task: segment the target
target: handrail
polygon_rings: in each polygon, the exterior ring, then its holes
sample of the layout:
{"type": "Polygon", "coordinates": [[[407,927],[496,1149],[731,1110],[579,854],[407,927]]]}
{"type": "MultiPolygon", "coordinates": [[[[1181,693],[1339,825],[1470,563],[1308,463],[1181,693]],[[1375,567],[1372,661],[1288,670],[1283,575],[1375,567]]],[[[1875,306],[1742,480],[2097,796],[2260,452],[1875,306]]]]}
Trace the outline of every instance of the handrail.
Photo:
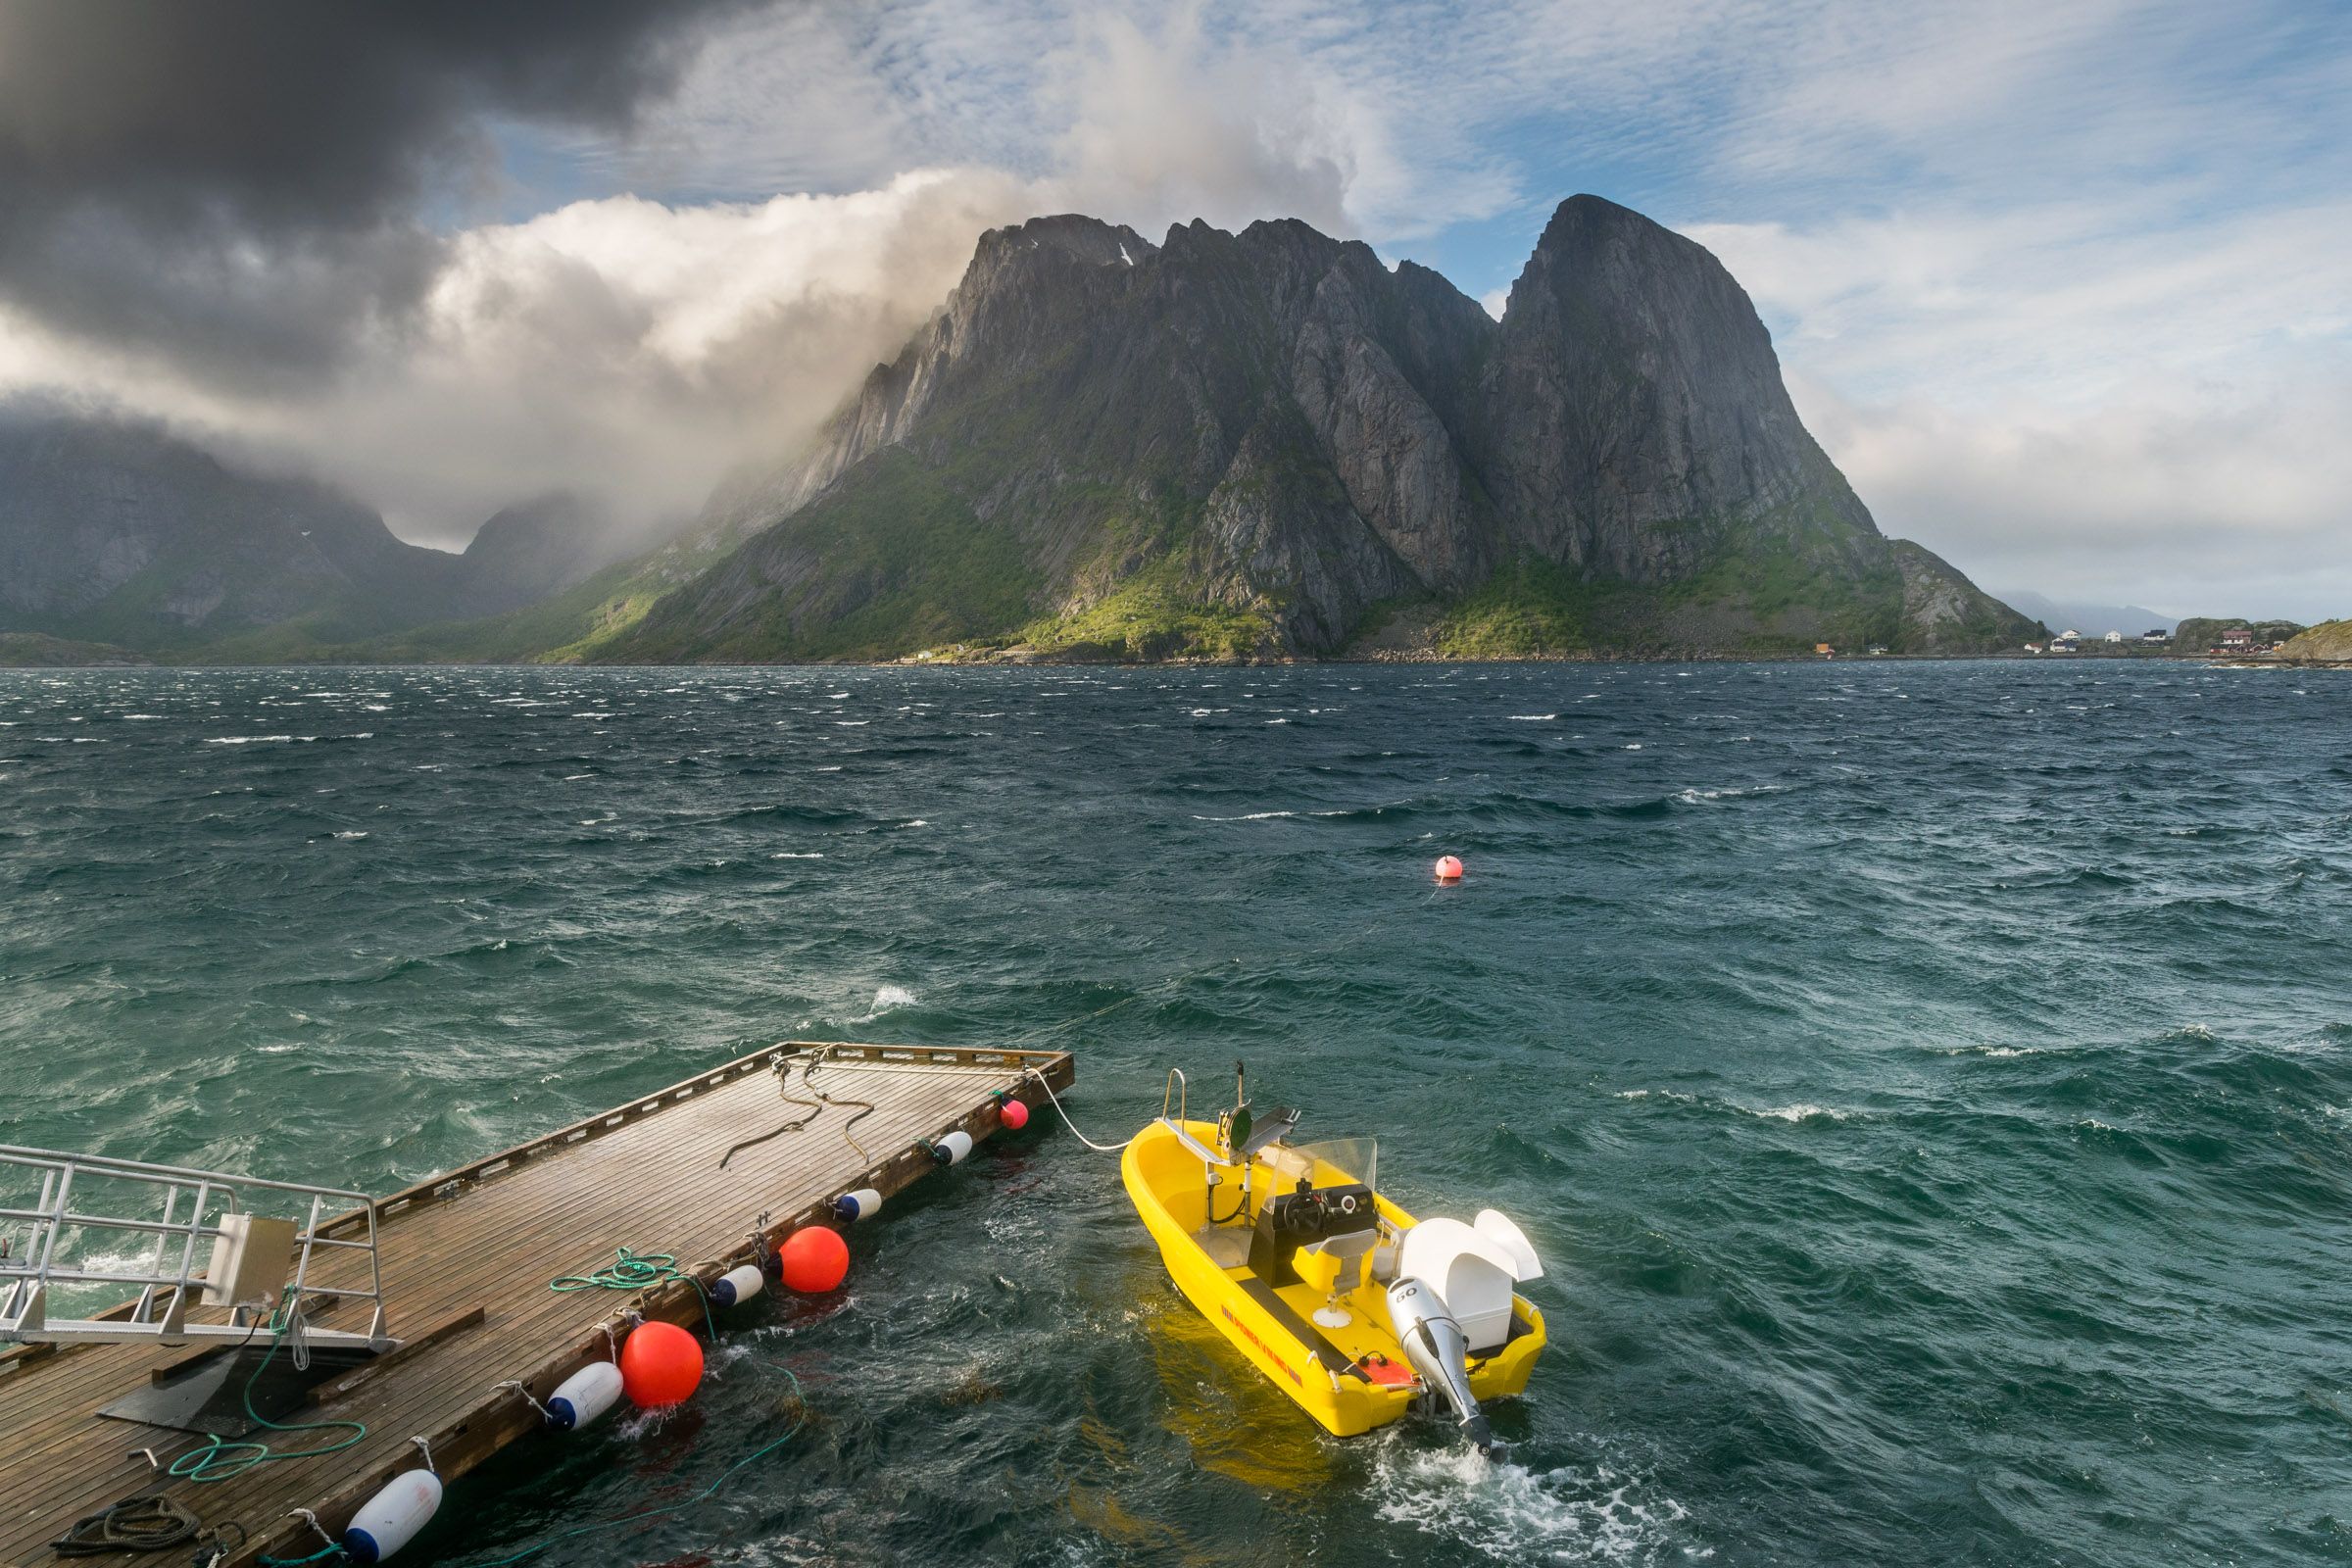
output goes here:
{"type": "Polygon", "coordinates": [[[284,1191],[303,1195],[318,1194],[367,1202],[368,1194],[316,1184],[286,1182],[242,1175],[224,1178],[220,1173],[112,1156],[82,1154],[0,1144],[0,1158],[36,1167],[68,1164],[85,1169],[108,1167],[111,1172],[136,1177],[176,1178],[186,1181],[209,1181],[219,1184],[232,1179],[239,1187],[284,1191]]]}
{"type": "Polygon", "coordinates": [[[1179,1121],[1189,1119],[1189,1083],[1181,1069],[1172,1066],[1169,1070],[1167,1079],[1163,1085],[1163,1104],[1160,1118],[1167,1121],[1170,1098],[1175,1096],[1177,1111],[1175,1119],[1179,1121]]]}
{"type": "Polygon", "coordinates": [[[0,1145],[0,1165],[40,1173],[38,1207],[0,1207],[0,1219],[29,1222],[32,1242],[22,1259],[0,1255],[0,1284],[8,1291],[0,1309],[0,1340],[36,1343],[95,1340],[217,1338],[251,1334],[247,1316],[259,1301],[229,1301],[229,1324],[187,1322],[193,1293],[215,1290],[222,1283],[200,1275],[199,1242],[219,1244],[236,1234],[227,1221],[247,1211],[244,1191],[282,1193],[308,1199],[308,1215],[296,1225],[293,1277],[284,1294],[370,1299],[375,1307],[365,1334],[314,1331],[313,1339],[385,1347],[386,1339],[376,1204],[366,1194],[333,1187],[220,1173],[148,1161],[0,1145]],[[115,1284],[141,1288],[127,1314],[50,1321],[46,1294],[52,1285],[115,1284]],[[93,1179],[135,1183],[165,1190],[160,1219],[89,1212],[72,1202],[76,1183],[93,1179]],[[154,1239],[140,1266],[95,1267],[58,1255],[66,1233],[96,1231],[139,1233],[154,1239]],[[367,1251],[370,1268],[368,1288],[317,1285],[309,1280],[316,1250],[320,1247],[367,1251]],[[364,1240],[342,1240],[321,1235],[321,1211],[331,1201],[357,1203],[352,1213],[366,1226],[364,1240]],[[159,1319],[157,1309],[162,1292],[169,1292],[170,1303],[159,1319]],[[194,1199],[182,1220],[182,1194],[190,1189],[194,1199]]]}

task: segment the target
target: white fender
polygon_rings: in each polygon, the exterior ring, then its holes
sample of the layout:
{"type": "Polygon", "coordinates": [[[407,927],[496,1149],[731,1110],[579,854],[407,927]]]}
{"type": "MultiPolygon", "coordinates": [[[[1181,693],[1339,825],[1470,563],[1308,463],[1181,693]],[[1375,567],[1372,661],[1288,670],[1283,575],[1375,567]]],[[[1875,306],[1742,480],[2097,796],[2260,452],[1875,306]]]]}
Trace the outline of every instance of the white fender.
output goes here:
{"type": "Polygon", "coordinates": [[[750,1299],[760,1293],[766,1281],[760,1267],[754,1264],[745,1264],[729,1271],[711,1285],[709,1296],[713,1306],[728,1307],[750,1299]]]}
{"type": "Polygon", "coordinates": [[[343,1548],[357,1564],[368,1565],[390,1556],[411,1541],[434,1515],[443,1496],[443,1485],[430,1469],[415,1469],[397,1476],[355,1513],[341,1540],[343,1548]]]}
{"type": "Polygon", "coordinates": [[[613,1405],[622,1391],[623,1381],[619,1368],[612,1361],[590,1362],[562,1383],[550,1397],[547,1408],[551,1422],[560,1430],[575,1430],[586,1427],[613,1405]]]}
{"type": "Polygon", "coordinates": [[[1544,1274],[1539,1255],[1519,1226],[1498,1211],[1490,1208],[1480,1210],[1474,1218],[1473,1229],[1501,1246],[1514,1259],[1513,1277],[1520,1282],[1542,1278],[1544,1274]]]}
{"type": "Polygon", "coordinates": [[[847,1222],[855,1222],[870,1218],[881,1210],[883,1202],[882,1195],[876,1190],[865,1188],[849,1192],[836,1199],[834,1205],[836,1216],[847,1222]]]}
{"type": "Polygon", "coordinates": [[[973,1146],[972,1140],[968,1133],[959,1129],[946,1133],[934,1143],[934,1155],[941,1163],[951,1165],[958,1163],[971,1152],[973,1146]]]}

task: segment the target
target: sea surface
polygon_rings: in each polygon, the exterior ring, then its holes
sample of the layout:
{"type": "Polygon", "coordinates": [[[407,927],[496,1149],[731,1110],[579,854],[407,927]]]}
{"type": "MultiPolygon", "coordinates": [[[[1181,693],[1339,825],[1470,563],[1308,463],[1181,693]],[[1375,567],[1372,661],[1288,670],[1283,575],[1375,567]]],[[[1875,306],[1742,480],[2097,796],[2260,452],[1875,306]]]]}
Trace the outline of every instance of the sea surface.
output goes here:
{"type": "Polygon", "coordinates": [[[855,1233],[851,1286],[833,1302],[760,1306],[684,1420],[625,1422],[471,1477],[408,1562],[471,1563],[697,1489],[781,1431],[797,1375],[814,1418],[710,1502],[655,1523],[556,1544],[535,1563],[2241,1564],[2352,1562],[2352,674],[2015,662],[1090,669],[391,669],[0,673],[0,1139],[389,1189],[783,1037],[1070,1047],[1081,1054],[1072,1119],[1112,1143],[1155,1113],[1168,1065],[1214,1099],[1246,1057],[1258,1101],[1305,1105],[1309,1134],[1377,1134],[1384,1186],[1421,1213],[1505,1209],[1542,1249],[1551,1347],[1526,1397],[1495,1409],[1504,1461],[1462,1455],[1434,1423],[1336,1443],[1239,1363],[1173,1292],[1105,1157],[1056,1128],[992,1146],[855,1233]],[[1432,885],[1441,851],[1468,860],[1458,887],[1432,885]]]}

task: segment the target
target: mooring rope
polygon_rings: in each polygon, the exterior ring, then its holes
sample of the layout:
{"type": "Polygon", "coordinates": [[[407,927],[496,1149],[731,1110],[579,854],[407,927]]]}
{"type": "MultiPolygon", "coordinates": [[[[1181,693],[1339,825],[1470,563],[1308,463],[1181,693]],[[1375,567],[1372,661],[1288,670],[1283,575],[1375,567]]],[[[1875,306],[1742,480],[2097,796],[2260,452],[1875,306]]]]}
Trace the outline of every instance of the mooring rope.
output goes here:
{"type": "Polygon", "coordinates": [[[565,1540],[612,1531],[687,1509],[709,1499],[744,1469],[777,1449],[797,1435],[805,1423],[807,1408],[806,1396],[796,1375],[780,1362],[771,1364],[791,1382],[796,1411],[792,1426],[778,1437],[735,1462],[699,1493],[678,1502],[585,1525],[553,1535],[508,1556],[471,1564],[468,1568],[505,1568],[565,1540]]]}
{"type": "Polygon", "coordinates": [[[1024,1076],[1034,1079],[1045,1091],[1050,1101],[1069,1131],[1090,1149],[1100,1152],[1119,1152],[1134,1141],[1134,1136],[1113,1145],[1099,1144],[1087,1137],[1070,1118],[1043,1074],[1035,1069],[1025,1069],[1024,1076]]]}
{"type": "MultiPolygon", "coordinates": [[[[167,1475],[199,1484],[226,1481],[268,1463],[328,1455],[352,1447],[367,1438],[366,1424],[350,1420],[279,1423],[263,1416],[252,1404],[252,1389],[291,1334],[299,1334],[298,1300],[291,1298],[270,1320],[272,1328],[271,1347],[245,1381],[241,1396],[246,1416],[259,1425],[279,1433],[344,1431],[351,1435],[331,1445],[288,1452],[276,1452],[265,1442],[227,1442],[218,1435],[210,1435],[205,1446],[178,1456],[167,1467],[167,1475]]],[[[252,1333],[240,1348],[251,1345],[252,1333]]]]}

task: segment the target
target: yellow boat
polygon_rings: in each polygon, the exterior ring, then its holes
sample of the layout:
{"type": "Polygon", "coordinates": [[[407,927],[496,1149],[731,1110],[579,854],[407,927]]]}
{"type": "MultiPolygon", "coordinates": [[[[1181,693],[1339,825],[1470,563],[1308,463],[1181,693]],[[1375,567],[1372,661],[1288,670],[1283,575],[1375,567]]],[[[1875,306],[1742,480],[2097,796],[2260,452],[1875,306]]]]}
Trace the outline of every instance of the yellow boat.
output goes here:
{"type": "Polygon", "coordinates": [[[1514,1223],[1490,1209],[1469,1224],[1449,1219],[1417,1220],[1377,1192],[1377,1147],[1371,1139],[1294,1145],[1297,1111],[1279,1110],[1254,1121],[1245,1099],[1213,1122],[1188,1119],[1179,1098],[1183,1075],[1172,1072],[1163,1113],[1129,1142],[1121,1157],[1124,1184],[1178,1288],[1247,1359],[1333,1435],[1356,1436],[1397,1420],[1419,1400],[1449,1405],[1464,1436],[1483,1448],[1494,1446],[1481,1403],[1522,1393],[1546,1338],[1541,1313],[1510,1287],[1543,1273],[1535,1251],[1514,1223]]]}

